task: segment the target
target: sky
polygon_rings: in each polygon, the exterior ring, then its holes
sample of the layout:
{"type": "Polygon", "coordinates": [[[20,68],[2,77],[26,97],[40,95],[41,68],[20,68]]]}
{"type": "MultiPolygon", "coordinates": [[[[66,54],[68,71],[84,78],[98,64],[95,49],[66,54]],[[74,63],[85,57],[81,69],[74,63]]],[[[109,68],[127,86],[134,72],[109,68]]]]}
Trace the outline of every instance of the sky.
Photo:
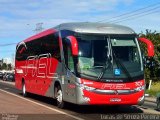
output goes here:
{"type": "Polygon", "coordinates": [[[59,24],[66,22],[107,22],[119,24],[127,26],[132,28],[137,33],[145,32],[146,28],[147,29],[154,31],[160,32],[160,0],[0,0],[0,59],[4,58],[8,58],[12,59],[14,58],[15,50],[16,43],[17,43],[37,33],[35,30],[37,24],[42,23],[42,27],[45,29],[51,28],[59,24]],[[7,46],[3,46],[7,44],[7,46]]]}

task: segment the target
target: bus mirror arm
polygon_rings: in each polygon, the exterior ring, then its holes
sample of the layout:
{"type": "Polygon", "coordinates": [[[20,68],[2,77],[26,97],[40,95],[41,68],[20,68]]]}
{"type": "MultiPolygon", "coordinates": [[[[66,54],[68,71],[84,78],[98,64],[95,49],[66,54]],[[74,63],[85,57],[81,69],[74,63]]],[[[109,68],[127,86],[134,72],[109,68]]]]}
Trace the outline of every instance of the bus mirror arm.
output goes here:
{"type": "Polygon", "coordinates": [[[145,55],[143,50],[141,51],[142,55],[143,64],[145,65],[146,63],[146,59],[147,57],[145,55]]]}
{"type": "Polygon", "coordinates": [[[154,46],[152,42],[148,39],[144,38],[138,38],[139,41],[145,43],[147,46],[147,52],[148,56],[146,57],[154,57],[154,46]]]}
{"type": "Polygon", "coordinates": [[[68,36],[67,38],[70,42],[72,51],[72,55],[77,56],[78,56],[78,50],[79,52],[78,48],[78,44],[77,39],[73,36],[68,36]]]}

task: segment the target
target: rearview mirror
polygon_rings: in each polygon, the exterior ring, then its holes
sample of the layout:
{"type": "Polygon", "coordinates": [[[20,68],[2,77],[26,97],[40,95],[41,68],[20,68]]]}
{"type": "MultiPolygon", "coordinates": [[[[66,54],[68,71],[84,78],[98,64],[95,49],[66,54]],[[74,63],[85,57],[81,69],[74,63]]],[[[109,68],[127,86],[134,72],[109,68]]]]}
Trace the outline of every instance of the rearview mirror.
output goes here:
{"type": "Polygon", "coordinates": [[[78,48],[78,44],[77,39],[73,36],[69,36],[65,39],[68,39],[70,43],[72,52],[72,55],[77,56],[78,56],[78,50],[79,52],[78,48]]]}
{"type": "Polygon", "coordinates": [[[148,57],[154,57],[154,46],[152,42],[148,39],[144,38],[138,38],[138,40],[146,44],[147,46],[147,51],[148,57]]]}

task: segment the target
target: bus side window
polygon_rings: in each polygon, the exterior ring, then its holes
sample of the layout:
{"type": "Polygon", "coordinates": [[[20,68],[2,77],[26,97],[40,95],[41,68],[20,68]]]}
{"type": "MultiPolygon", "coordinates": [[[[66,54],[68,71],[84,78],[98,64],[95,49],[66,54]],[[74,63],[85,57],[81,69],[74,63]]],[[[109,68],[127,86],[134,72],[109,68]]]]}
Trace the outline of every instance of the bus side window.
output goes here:
{"type": "Polygon", "coordinates": [[[27,49],[25,45],[23,44],[18,46],[17,45],[16,56],[16,60],[21,61],[28,59],[27,58],[27,49]]]}

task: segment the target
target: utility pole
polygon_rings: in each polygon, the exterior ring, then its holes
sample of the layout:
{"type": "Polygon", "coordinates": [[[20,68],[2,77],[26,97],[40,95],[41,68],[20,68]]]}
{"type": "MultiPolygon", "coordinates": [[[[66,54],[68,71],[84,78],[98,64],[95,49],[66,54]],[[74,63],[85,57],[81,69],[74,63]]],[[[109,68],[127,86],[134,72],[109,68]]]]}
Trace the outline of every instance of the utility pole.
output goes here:
{"type": "Polygon", "coordinates": [[[36,33],[42,32],[41,31],[45,28],[42,27],[43,23],[38,23],[37,22],[36,27],[34,31],[36,31],[36,33]]]}
{"type": "Polygon", "coordinates": [[[15,64],[15,54],[13,52],[12,57],[12,62],[11,67],[12,65],[12,70],[14,70],[15,64]]]}

